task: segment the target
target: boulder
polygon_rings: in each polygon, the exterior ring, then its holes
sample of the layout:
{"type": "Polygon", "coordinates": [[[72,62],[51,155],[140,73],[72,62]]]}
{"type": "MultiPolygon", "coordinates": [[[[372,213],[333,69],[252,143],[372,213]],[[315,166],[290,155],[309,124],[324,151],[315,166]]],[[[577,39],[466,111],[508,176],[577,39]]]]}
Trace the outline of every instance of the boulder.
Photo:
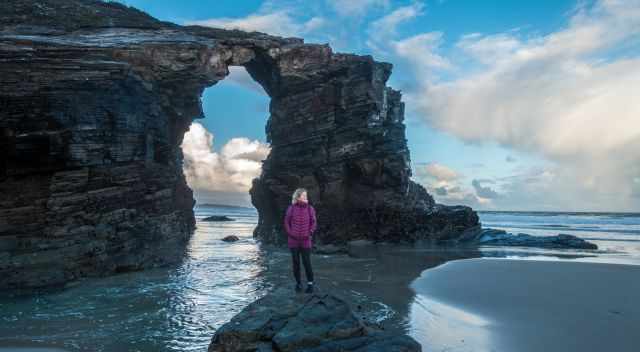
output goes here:
{"type": "Polygon", "coordinates": [[[222,237],[222,241],[229,242],[235,242],[239,240],[239,237],[234,235],[230,235],[223,238],[222,237]]]}
{"type": "Polygon", "coordinates": [[[316,352],[327,351],[421,351],[421,346],[409,336],[388,333],[374,325],[368,324],[353,312],[346,301],[331,293],[297,294],[285,288],[279,288],[252,303],[216,331],[208,348],[208,352],[273,351],[312,351],[316,352]]]}

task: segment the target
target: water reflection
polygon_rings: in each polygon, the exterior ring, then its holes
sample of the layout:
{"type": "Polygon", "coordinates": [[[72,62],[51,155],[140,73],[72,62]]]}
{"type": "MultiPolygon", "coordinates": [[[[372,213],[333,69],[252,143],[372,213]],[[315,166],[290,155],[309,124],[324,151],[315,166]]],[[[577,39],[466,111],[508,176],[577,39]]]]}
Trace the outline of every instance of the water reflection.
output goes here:
{"type": "MultiPolygon", "coordinates": [[[[181,263],[172,268],[159,268],[96,279],[84,280],[63,291],[18,298],[0,298],[0,347],[46,345],[73,351],[205,351],[216,329],[247,305],[277,286],[293,287],[289,252],[285,249],[257,245],[251,234],[257,223],[257,214],[254,209],[226,208],[196,208],[197,227],[181,263]],[[202,222],[202,218],[213,214],[229,216],[237,220],[232,222],[202,222]],[[234,234],[241,239],[233,243],[226,243],[220,239],[234,234]]],[[[635,260],[637,256],[627,256],[627,252],[610,253],[494,247],[472,248],[437,247],[419,243],[415,246],[395,246],[379,245],[374,252],[364,258],[352,258],[342,255],[312,255],[317,289],[344,296],[352,303],[356,312],[370,321],[382,324],[386,329],[410,333],[419,341],[463,352],[467,346],[487,346],[487,328],[479,318],[467,316],[455,308],[415,293],[410,284],[426,270],[455,259],[493,257],[565,260],[635,260]]],[[[609,242],[617,239],[610,235],[609,242]]]]}
{"type": "Polygon", "coordinates": [[[260,296],[267,285],[262,278],[265,267],[266,254],[258,247],[251,235],[257,221],[255,210],[250,209],[231,210],[209,209],[197,212],[197,227],[181,264],[172,268],[158,268],[101,278],[86,279],[65,290],[25,297],[0,299],[0,346],[30,346],[39,345],[54,346],[73,351],[174,351],[205,350],[215,330],[245,306],[260,296]],[[214,223],[200,222],[201,218],[221,211],[238,220],[230,223],[214,223]],[[233,234],[241,239],[235,243],[222,242],[221,238],[233,234]]]}
{"type": "Polygon", "coordinates": [[[411,305],[408,317],[410,324],[409,334],[421,344],[424,350],[431,351],[447,351],[454,352],[477,351],[491,351],[490,322],[482,317],[446,304],[421,294],[417,294],[411,305]]]}

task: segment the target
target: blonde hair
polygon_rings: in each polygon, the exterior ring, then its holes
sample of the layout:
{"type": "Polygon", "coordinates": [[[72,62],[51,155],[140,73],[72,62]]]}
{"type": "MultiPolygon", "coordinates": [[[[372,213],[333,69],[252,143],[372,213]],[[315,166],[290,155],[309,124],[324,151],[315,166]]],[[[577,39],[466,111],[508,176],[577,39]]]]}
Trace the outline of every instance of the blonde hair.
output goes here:
{"type": "Polygon", "coordinates": [[[294,192],[292,196],[292,202],[290,203],[294,204],[300,196],[303,193],[308,191],[304,188],[297,188],[294,192]]]}

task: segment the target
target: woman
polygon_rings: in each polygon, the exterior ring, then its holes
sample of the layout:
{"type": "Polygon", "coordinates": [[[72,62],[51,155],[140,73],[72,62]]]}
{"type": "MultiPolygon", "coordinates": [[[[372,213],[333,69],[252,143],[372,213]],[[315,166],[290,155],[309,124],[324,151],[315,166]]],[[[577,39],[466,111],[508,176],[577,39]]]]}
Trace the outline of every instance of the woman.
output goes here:
{"type": "Polygon", "coordinates": [[[312,244],[311,237],[316,229],[316,218],[315,209],[308,203],[307,192],[304,188],[297,188],[293,194],[292,199],[292,204],[288,206],[284,221],[284,226],[288,236],[288,245],[292,255],[293,271],[296,282],[295,289],[297,293],[302,291],[300,276],[300,257],[301,255],[307,280],[307,284],[306,293],[313,293],[313,273],[310,261],[310,252],[312,244]]]}

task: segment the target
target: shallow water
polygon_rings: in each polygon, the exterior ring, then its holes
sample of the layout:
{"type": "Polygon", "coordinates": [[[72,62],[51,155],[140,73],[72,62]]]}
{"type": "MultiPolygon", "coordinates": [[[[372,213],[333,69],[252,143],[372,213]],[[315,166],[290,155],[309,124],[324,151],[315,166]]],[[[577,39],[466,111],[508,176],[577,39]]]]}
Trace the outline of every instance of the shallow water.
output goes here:
{"type": "Polygon", "coordinates": [[[479,212],[483,227],[541,236],[562,233],[575,235],[597,244],[599,250],[552,250],[546,249],[488,246],[479,247],[483,258],[451,262],[434,269],[426,270],[410,284],[415,294],[409,309],[409,334],[422,344],[425,350],[457,352],[476,351],[599,351],[603,350],[636,351],[640,343],[636,333],[639,317],[636,300],[638,285],[630,292],[640,261],[640,214],[496,212],[479,212]],[[626,309],[608,307],[627,302],[626,309]],[[556,261],[571,265],[568,270],[567,266],[549,262],[556,261]]]}
{"type": "Polygon", "coordinates": [[[636,213],[569,213],[537,212],[478,212],[483,227],[501,229],[515,234],[520,233],[525,233],[537,236],[556,235],[560,233],[574,235],[594,243],[598,246],[598,251],[562,250],[552,250],[528,248],[524,249],[508,248],[506,253],[504,247],[483,247],[483,255],[516,258],[524,255],[528,259],[553,260],[562,260],[565,254],[583,254],[582,258],[568,258],[577,261],[640,265],[640,214],[636,213]]]}
{"type": "Polygon", "coordinates": [[[257,221],[257,213],[252,209],[199,209],[196,214],[197,228],[190,241],[185,261],[175,268],[161,268],[85,280],[71,288],[58,292],[18,298],[3,298],[0,302],[0,346],[35,343],[65,348],[74,351],[200,351],[205,350],[215,330],[245,306],[259,297],[266,287],[261,273],[269,256],[262,253],[251,236],[257,221]],[[237,220],[232,222],[200,222],[202,217],[223,212],[237,220]],[[232,234],[240,237],[240,241],[230,244],[219,239],[232,234]]]}
{"type": "MultiPolygon", "coordinates": [[[[285,250],[259,246],[251,236],[258,220],[255,209],[237,208],[204,207],[196,208],[197,228],[189,243],[184,261],[179,266],[126,273],[103,278],[86,279],[62,291],[17,298],[0,298],[0,352],[3,346],[50,346],[76,351],[205,351],[215,330],[247,305],[277,285],[292,285],[289,253],[285,250]],[[229,216],[237,220],[232,222],[201,222],[202,218],[212,214],[229,216]],[[241,240],[231,244],[220,240],[227,235],[237,235],[241,240]]],[[[314,255],[312,259],[318,288],[342,294],[361,307],[365,316],[391,329],[414,330],[434,317],[412,315],[414,304],[426,304],[424,297],[417,296],[409,286],[424,270],[451,260],[484,256],[554,260],[575,260],[640,263],[636,239],[638,235],[624,231],[584,231],[584,225],[609,229],[634,230],[640,223],[639,217],[612,217],[621,221],[608,223],[602,218],[572,218],[489,214],[480,213],[483,226],[533,234],[571,233],[583,237],[603,238],[594,241],[603,248],[600,252],[591,252],[485,247],[480,250],[451,248],[382,247],[369,258],[354,259],[341,255],[334,256],[314,255]],[[554,226],[535,229],[536,223],[554,226]],[[564,226],[560,231],[555,225],[564,226]]],[[[431,303],[431,311],[441,315],[440,325],[447,315],[446,309],[431,303]]],[[[448,324],[457,324],[451,319],[448,324]]],[[[464,331],[458,326],[458,333],[464,331]]]]}

